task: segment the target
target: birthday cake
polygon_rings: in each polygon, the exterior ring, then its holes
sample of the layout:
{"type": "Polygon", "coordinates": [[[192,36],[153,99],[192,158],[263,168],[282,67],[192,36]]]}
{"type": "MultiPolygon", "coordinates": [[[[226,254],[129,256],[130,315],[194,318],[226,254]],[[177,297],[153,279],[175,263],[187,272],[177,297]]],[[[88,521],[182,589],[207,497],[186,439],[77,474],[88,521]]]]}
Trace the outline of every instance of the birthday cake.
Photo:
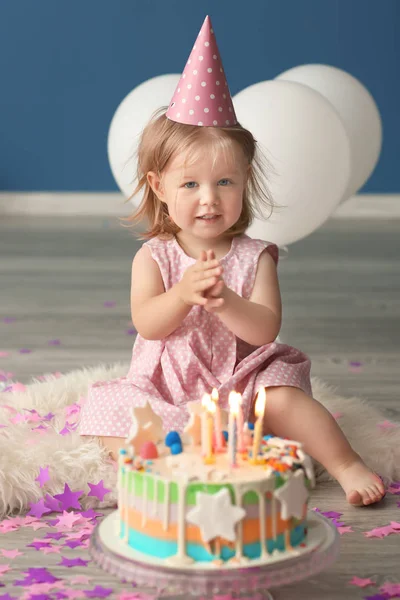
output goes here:
{"type": "Polygon", "coordinates": [[[261,436],[263,408],[253,428],[241,420],[240,395],[233,392],[229,413],[218,406],[218,401],[209,396],[201,402],[188,405],[190,419],[184,432],[163,432],[161,419],[148,406],[133,410],[133,423],[127,442],[127,450],[120,450],[118,473],[118,534],[122,543],[126,544],[144,557],[161,559],[167,565],[181,567],[191,564],[200,568],[202,564],[224,566],[270,560],[272,556],[289,554],[297,548],[306,546],[307,539],[307,508],[310,488],[314,485],[312,462],[298,442],[271,436],[261,436]]]}

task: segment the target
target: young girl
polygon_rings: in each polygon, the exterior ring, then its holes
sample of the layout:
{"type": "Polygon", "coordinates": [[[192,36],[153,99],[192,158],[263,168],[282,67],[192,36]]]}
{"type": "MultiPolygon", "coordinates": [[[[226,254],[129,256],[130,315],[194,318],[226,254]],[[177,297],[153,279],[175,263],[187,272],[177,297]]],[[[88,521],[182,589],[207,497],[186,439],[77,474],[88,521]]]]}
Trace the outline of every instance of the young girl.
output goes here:
{"type": "Polygon", "coordinates": [[[134,257],[132,266],[131,309],[133,323],[138,331],[129,372],[125,378],[94,383],[82,408],[80,434],[99,437],[115,458],[129,431],[132,406],[143,406],[148,402],[163,421],[165,431],[183,429],[188,419],[186,404],[190,401],[201,401],[202,395],[217,387],[222,408],[227,407],[230,390],[241,392],[245,419],[254,420],[254,399],[259,386],[266,387],[265,432],[300,441],[308,453],[318,461],[338,480],[351,504],[366,505],[379,501],[384,494],[384,487],[379,477],[370,470],[352,448],[333,417],[312,395],[310,380],[310,361],[304,353],[277,340],[281,324],[281,300],[277,275],[278,250],[275,244],[249,238],[245,233],[259,204],[271,204],[268,193],[262,186],[260,175],[261,164],[254,136],[237,122],[226,85],[221,104],[229,119],[217,124],[218,111],[206,121],[191,122],[190,110],[183,116],[176,110],[179,85],[170,106],[152,119],[143,131],[138,150],[138,190],[144,191],[142,203],[130,220],[135,223],[147,218],[149,228],[143,237],[148,239],[134,257]]]}

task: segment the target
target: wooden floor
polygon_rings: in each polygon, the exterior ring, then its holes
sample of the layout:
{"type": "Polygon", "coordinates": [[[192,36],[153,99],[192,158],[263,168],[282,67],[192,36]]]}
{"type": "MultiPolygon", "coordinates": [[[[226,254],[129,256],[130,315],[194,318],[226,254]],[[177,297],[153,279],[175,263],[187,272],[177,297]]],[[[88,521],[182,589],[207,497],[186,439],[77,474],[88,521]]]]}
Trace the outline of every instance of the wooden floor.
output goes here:
{"type": "MultiPolygon", "coordinates": [[[[71,219],[4,217],[0,223],[0,352],[10,352],[0,359],[0,369],[14,373],[16,379],[27,382],[31,376],[46,372],[65,371],[102,362],[129,361],[133,339],[130,333],[129,296],[131,260],[139,245],[129,232],[112,220],[87,218],[71,219]],[[12,323],[4,322],[8,318],[16,318],[12,323]]],[[[280,277],[284,309],[284,320],[281,336],[284,341],[304,350],[313,360],[312,374],[336,386],[343,395],[360,395],[378,405],[393,417],[400,416],[399,390],[400,382],[399,357],[400,313],[400,221],[352,221],[332,220],[311,236],[291,246],[288,255],[280,260],[280,277]],[[349,367],[352,362],[362,363],[357,373],[349,367]]],[[[379,506],[357,509],[348,507],[337,484],[329,483],[319,486],[314,492],[311,505],[344,513],[341,519],[355,531],[341,536],[341,556],[331,568],[310,580],[273,591],[276,599],[328,600],[361,598],[378,594],[378,587],[359,588],[348,584],[353,576],[373,579],[379,586],[386,582],[400,582],[400,536],[391,535],[383,539],[367,539],[362,532],[400,520],[399,496],[388,495],[379,506]]],[[[91,563],[85,568],[67,569],[56,565],[60,560],[58,555],[46,555],[24,546],[47,530],[24,529],[0,536],[0,548],[18,548],[25,554],[13,560],[13,569],[0,578],[7,585],[0,592],[20,597],[24,591],[11,585],[28,566],[48,566],[55,576],[64,577],[80,574],[92,575],[96,584],[120,591],[127,588],[91,563]]],[[[70,555],[88,558],[87,551],[75,550],[70,555]]],[[[10,562],[0,554],[0,565],[10,562]]]]}

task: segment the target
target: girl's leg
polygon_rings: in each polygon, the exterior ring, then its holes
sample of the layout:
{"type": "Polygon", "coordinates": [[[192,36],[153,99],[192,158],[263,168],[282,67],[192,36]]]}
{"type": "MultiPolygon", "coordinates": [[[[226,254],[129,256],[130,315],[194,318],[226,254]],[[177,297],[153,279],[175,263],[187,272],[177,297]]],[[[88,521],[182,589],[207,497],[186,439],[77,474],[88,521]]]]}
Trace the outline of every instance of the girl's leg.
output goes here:
{"type": "Polygon", "coordinates": [[[380,478],[366,466],[359,455],[353,450],[345,436],[333,417],[325,407],[317,401],[298,388],[288,386],[266,387],[266,404],[264,416],[264,429],[279,437],[288,438],[302,443],[305,451],[324,466],[327,470],[340,484],[345,491],[348,502],[355,505],[371,504],[380,500],[384,495],[385,489],[380,478]]]}

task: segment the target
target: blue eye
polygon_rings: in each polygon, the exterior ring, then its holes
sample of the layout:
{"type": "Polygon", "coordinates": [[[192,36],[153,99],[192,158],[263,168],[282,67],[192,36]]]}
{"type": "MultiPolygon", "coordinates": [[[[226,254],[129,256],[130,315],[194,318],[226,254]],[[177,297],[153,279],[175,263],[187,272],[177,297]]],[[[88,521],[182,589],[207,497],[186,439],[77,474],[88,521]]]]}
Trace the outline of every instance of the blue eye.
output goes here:
{"type": "Polygon", "coordinates": [[[222,179],[222,180],[219,181],[222,182],[226,182],[230,183],[230,180],[226,179],[222,179]]]}
{"type": "Polygon", "coordinates": [[[186,182],[188,183],[184,184],[184,188],[185,186],[187,190],[188,189],[193,189],[193,187],[186,187],[189,186],[191,185],[189,184],[195,184],[196,186],[196,183],[192,181],[193,182],[186,182]]]}

